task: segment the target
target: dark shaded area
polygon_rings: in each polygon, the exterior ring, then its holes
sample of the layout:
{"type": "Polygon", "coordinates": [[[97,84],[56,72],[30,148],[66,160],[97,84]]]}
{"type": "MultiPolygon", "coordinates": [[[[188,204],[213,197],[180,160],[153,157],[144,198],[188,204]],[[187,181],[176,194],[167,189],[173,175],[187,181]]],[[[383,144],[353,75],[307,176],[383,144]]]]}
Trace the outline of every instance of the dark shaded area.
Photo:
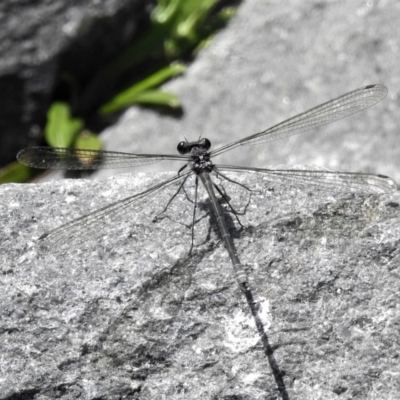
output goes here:
{"type": "Polygon", "coordinates": [[[0,36],[0,51],[2,55],[0,63],[0,167],[14,160],[18,150],[39,139],[33,132],[34,127],[43,127],[46,119],[46,112],[54,97],[74,99],[78,94],[84,81],[113,58],[132,41],[135,35],[148,18],[152,3],[145,1],[110,0],[96,4],[78,3],[71,1],[54,3],[45,1],[30,3],[21,0],[0,3],[0,22],[2,29],[0,36]]]}
{"type": "MultiPolygon", "coordinates": [[[[181,42],[175,38],[180,51],[168,59],[164,47],[164,41],[170,34],[168,25],[149,30],[150,14],[158,2],[141,0],[110,0],[97,4],[78,3],[71,1],[54,4],[43,1],[32,5],[20,0],[11,4],[0,4],[0,23],[2,27],[0,50],[4,55],[0,63],[0,127],[2,134],[0,138],[0,167],[14,160],[18,150],[29,145],[43,144],[41,133],[46,121],[46,113],[52,101],[63,101],[70,104],[73,116],[83,118],[86,122],[86,128],[95,132],[99,132],[114,122],[117,116],[98,118],[97,109],[122,90],[166,66],[177,56],[190,62],[193,45],[183,34],[181,42]],[[149,37],[142,38],[151,31],[149,37]]],[[[238,0],[218,2],[209,16],[210,24],[204,24],[200,38],[211,34],[223,24],[215,15],[228,4],[237,4],[238,0]]],[[[182,114],[182,109],[160,108],[156,110],[179,118],[182,114]]]]}
{"type": "Polygon", "coordinates": [[[11,395],[3,398],[3,400],[34,400],[37,394],[38,394],[42,391],[39,389],[28,389],[11,395]]]}

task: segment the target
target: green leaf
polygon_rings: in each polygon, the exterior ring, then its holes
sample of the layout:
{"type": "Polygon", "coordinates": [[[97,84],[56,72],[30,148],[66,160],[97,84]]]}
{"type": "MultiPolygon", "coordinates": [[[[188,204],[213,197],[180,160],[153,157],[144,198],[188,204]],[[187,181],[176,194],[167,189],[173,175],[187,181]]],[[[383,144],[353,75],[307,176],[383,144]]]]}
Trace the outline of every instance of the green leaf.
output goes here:
{"type": "Polygon", "coordinates": [[[47,114],[47,123],[45,127],[45,137],[49,145],[55,147],[70,147],[72,144],[76,135],[83,127],[83,121],[80,119],[72,118],[68,104],[61,102],[54,102],[51,106],[47,114]]]}
{"type": "Polygon", "coordinates": [[[31,178],[32,174],[30,168],[15,161],[0,170],[0,184],[16,182],[17,183],[25,182],[31,178]]]}
{"type": "Polygon", "coordinates": [[[103,146],[103,144],[100,138],[95,134],[87,130],[83,130],[77,137],[74,143],[74,148],[80,149],[101,150],[103,146]]]}
{"type": "Polygon", "coordinates": [[[218,0],[167,0],[165,1],[159,0],[158,5],[152,13],[153,29],[162,30],[166,32],[163,39],[164,52],[168,58],[175,58],[180,56],[195,46],[203,39],[205,34],[204,29],[205,22],[212,10],[218,2],[218,0]]]}
{"type": "Polygon", "coordinates": [[[152,13],[152,19],[153,23],[162,24],[166,24],[171,21],[171,20],[177,12],[180,6],[181,0],[158,0],[158,4],[154,9],[152,13]]]}
{"type": "MultiPolygon", "coordinates": [[[[81,149],[97,150],[101,150],[103,146],[101,139],[97,135],[93,133],[88,130],[83,130],[77,137],[74,143],[74,148],[81,149]]],[[[79,155],[76,157],[80,158],[81,163],[89,167],[92,162],[96,161],[97,157],[95,156],[92,158],[86,155],[84,158],[79,157],[79,155]]]]}
{"type": "MultiPolygon", "coordinates": [[[[109,102],[102,106],[99,111],[102,114],[106,114],[118,111],[133,104],[142,103],[142,101],[137,101],[142,93],[147,92],[152,88],[156,87],[170,78],[183,72],[186,68],[182,63],[174,63],[160,70],[143,80],[120,93],[109,102]]],[[[164,95],[160,95],[160,103],[156,102],[157,97],[153,93],[151,103],[153,104],[165,106],[166,96],[164,95]]],[[[171,99],[172,107],[176,107],[177,102],[176,99],[171,99]]]]}

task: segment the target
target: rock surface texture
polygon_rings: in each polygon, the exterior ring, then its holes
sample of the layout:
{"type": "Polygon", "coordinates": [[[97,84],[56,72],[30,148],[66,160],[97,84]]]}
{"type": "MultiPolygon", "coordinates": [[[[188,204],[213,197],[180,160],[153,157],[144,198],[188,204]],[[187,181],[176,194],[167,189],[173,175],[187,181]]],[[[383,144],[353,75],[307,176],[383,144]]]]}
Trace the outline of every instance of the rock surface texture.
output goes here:
{"type": "MultiPolygon", "coordinates": [[[[33,399],[221,399],[228,400],[279,399],[399,399],[399,337],[400,305],[399,193],[378,196],[349,193],[330,193],[312,188],[266,182],[260,175],[238,177],[247,185],[257,190],[249,196],[241,186],[226,184],[226,190],[234,208],[245,213],[239,218],[248,229],[241,229],[233,215],[227,214],[238,253],[246,270],[273,355],[267,358],[245,298],[239,289],[202,189],[192,252],[189,256],[193,207],[193,182],[172,202],[166,213],[157,217],[175,191],[172,187],[61,241],[46,254],[37,254],[33,245],[42,234],[74,218],[141,191],[172,175],[135,173],[100,181],[62,181],[36,185],[7,185],[0,187],[0,293],[1,297],[0,318],[0,400],[33,399]],[[272,370],[273,362],[282,374],[284,386],[279,388],[272,370]]],[[[281,141],[238,149],[220,156],[215,162],[262,167],[269,165],[310,164],[332,169],[385,174],[400,182],[398,134],[399,92],[400,5],[392,1],[312,2],[289,0],[284,8],[280,1],[248,0],[241,5],[235,18],[194,61],[185,75],[164,86],[180,95],[185,114],[179,119],[138,108],[128,109],[117,124],[102,133],[108,150],[142,153],[175,153],[177,143],[185,137],[194,141],[200,136],[210,138],[214,148],[263,130],[295,114],[364,85],[381,82],[389,88],[389,96],[375,107],[334,124],[281,141]]],[[[175,170],[180,166],[160,162],[153,171],[175,170]]],[[[115,171],[101,171],[92,177],[105,178],[115,171]]],[[[13,111],[10,97],[2,102],[13,111]]]]}
{"type": "Polygon", "coordinates": [[[238,178],[256,191],[250,195],[238,185],[224,185],[234,207],[246,213],[239,218],[247,228],[241,230],[231,213],[227,215],[239,256],[246,267],[250,283],[276,364],[283,375],[284,388],[281,396],[243,295],[239,289],[227,255],[221,243],[202,188],[195,232],[195,248],[189,256],[192,209],[193,182],[172,202],[165,215],[154,218],[175,191],[171,187],[97,225],[63,241],[49,253],[37,254],[33,244],[41,234],[71,219],[142,190],[171,176],[167,174],[120,175],[103,182],[67,180],[36,185],[4,185],[0,189],[1,242],[0,246],[1,286],[1,364],[0,399],[121,399],[326,399],[397,399],[399,391],[399,260],[399,193],[377,196],[327,192],[287,185],[272,184],[255,175],[238,178]]]}

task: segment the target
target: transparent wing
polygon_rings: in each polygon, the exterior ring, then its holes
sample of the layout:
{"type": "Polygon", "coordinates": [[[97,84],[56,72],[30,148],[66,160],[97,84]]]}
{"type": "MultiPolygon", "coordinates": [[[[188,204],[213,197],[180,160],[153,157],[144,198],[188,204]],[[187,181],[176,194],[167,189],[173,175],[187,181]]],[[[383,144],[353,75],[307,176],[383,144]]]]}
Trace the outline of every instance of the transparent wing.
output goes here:
{"type": "Polygon", "coordinates": [[[25,165],[36,168],[47,169],[82,170],[94,169],[92,170],[111,168],[119,168],[144,165],[154,163],[163,160],[174,160],[187,161],[190,157],[179,155],[168,155],[134,154],[119,152],[63,148],[37,147],[22,149],[17,156],[18,161],[25,165]]]}
{"type": "Polygon", "coordinates": [[[397,190],[397,185],[395,181],[388,177],[383,175],[378,175],[363,173],[357,173],[330,171],[312,170],[292,170],[249,168],[226,165],[217,165],[215,169],[217,174],[219,170],[225,171],[256,173],[263,174],[264,178],[270,181],[277,182],[290,182],[304,186],[312,185],[314,189],[339,192],[341,191],[357,193],[367,193],[374,194],[390,193],[397,190]]]}
{"type": "Polygon", "coordinates": [[[56,254],[70,251],[72,245],[89,240],[93,234],[98,236],[102,232],[104,232],[104,224],[112,228],[114,218],[117,214],[125,212],[126,214],[128,208],[139,205],[144,201],[148,202],[155,198],[155,194],[170,185],[179,183],[187,178],[193,172],[189,171],[183,174],[174,176],[173,178],[169,179],[142,192],[113,203],[58,227],[42,235],[38,240],[36,244],[36,248],[39,253],[49,253],[56,254]]]}
{"type": "Polygon", "coordinates": [[[221,147],[211,152],[212,157],[218,155],[226,151],[242,145],[251,145],[286,137],[297,134],[315,127],[321,126],[340,119],[372,106],[382,100],[387,94],[387,88],[382,85],[369,85],[353,91],[322,104],[287,120],[266,130],[221,147]]]}

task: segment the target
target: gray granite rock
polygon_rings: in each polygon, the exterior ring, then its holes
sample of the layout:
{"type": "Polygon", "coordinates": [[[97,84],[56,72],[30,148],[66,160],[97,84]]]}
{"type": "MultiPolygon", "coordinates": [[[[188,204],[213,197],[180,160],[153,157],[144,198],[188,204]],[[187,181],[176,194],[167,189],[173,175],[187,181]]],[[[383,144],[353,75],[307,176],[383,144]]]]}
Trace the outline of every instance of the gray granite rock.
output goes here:
{"type": "Polygon", "coordinates": [[[202,188],[197,218],[194,253],[189,256],[193,182],[170,206],[163,218],[153,219],[175,190],[171,187],[139,205],[113,216],[112,224],[102,223],[62,242],[58,253],[37,254],[33,245],[40,235],[73,218],[140,191],[172,176],[165,174],[122,175],[102,182],[67,180],[42,184],[2,185],[0,189],[1,347],[0,399],[207,399],[397,399],[399,391],[399,259],[399,193],[381,196],[339,193],[334,194],[307,188],[268,183],[259,176],[242,177],[242,182],[257,190],[250,196],[237,185],[227,185],[226,189],[234,207],[245,212],[240,218],[246,229],[240,230],[232,214],[227,214],[238,253],[246,269],[273,354],[267,359],[245,299],[238,287],[227,255],[221,243],[202,188]],[[271,359],[284,376],[280,397],[271,367],[271,359]]]}
{"type": "MultiPolygon", "coordinates": [[[[244,296],[240,291],[204,199],[200,203],[193,255],[189,256],[192,203],[192,187],[171,205],[165,218],[152,222],[173,192],[173,187],[115,218],[114,225],[94,225],[94,229],[60,243],[61,252],[38,256],[32,247],[39,235],[73,218],[137,192],[169,176],[136,174],[103,181],[66,181],[27,186],[9,185],[0,187],[1,225],[0,264],[2,269],[1,330],[2,334],[0,398],[192,399],[398,399],[399,376],[399,194],[376,196],[327,193],[308,188],[272,185],[253,175],[244,182],[259,189],[246,207],[246,193],[235,186],[226,188],[236,208],[247,209],[241,220],[249,228],[241,231],[230,214],[232,232],[241,259],[245,266],[274,357],[266,357],[244,296]],[[272,360],[284,375],[280,397],[271,367],[272,360]]],[[[257,148],[246,147],[221,157],[221,162],[257,166],[280,164],[313,164],[342,170],[385,173],[399,181],[397,143],[399,68],[398,7],[391,2],[311,2],[291,1],[283,8],[280,2],[250,0],[242,3],[237,16],[196,59],[186,74],[165,86],[181,96],[185,114],[180,120],[132,107],[121,117],[120,124],[103,133],[109,150],[174,153],[177,142],[184,138],[209,137],[216,146],[262,130],[290,116],[367,83],[384,83],[389,89],[388,99],[368,110],[319,130],[257,148]]],[[[171,165],[155,164],[155,168],[176,169],[171,165]]],[[[96,176],[106,178],[106,170],[96,176]]]]}

